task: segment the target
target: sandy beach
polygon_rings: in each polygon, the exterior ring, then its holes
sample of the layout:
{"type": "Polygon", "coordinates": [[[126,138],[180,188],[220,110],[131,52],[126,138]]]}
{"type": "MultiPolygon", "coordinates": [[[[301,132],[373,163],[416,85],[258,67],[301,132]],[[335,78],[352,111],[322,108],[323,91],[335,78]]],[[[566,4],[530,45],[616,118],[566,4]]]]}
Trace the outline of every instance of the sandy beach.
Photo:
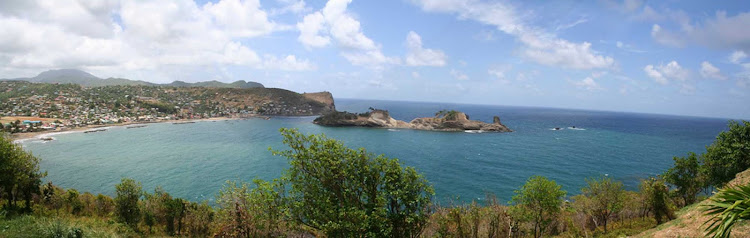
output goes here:
{"type": "Polygon", "coordinates": [[[82,132],[99,128],[121,127],[125,126],[140,125],[144,125],[156,123],[176,123],[197,122],[212,121],[235,120],[249,119],[254,117],[214,117],[210,118],[198,119],[174,120],[168,120],[149,122],[129,122],[112,124],[100,125],[94,125],[83,127],[79,127],[70,129],[58,130],[53,130],[34,132],[20,133],[10,134],[11,139],[15,142],[19,142],[25,140],[36,139],[40,139],[53,134],[67,133],[82,132]]]}

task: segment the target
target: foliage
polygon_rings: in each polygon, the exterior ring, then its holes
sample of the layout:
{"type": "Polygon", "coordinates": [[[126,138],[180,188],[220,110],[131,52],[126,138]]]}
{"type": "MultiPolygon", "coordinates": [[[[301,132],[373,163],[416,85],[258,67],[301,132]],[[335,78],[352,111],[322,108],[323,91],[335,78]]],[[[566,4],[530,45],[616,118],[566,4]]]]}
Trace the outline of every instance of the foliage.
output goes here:
{"type": "Polygon", "coordinates": [[[623,209],[624,197],[624,191],[622,182],[615,181],[608,177],[602,177],[599,179],[586,179],[587,186],[581,189],[583,195],[591,199],[591,206],[588,207],[589,213],[604,223],[604,231],[606,234],[608,221],[613,214],[617,214],[623,209]]]}
{"type": "Polygon", "coordinates": [[[277,181],[271,183],[260,180],[254,180],[255,188],[251,189],[249,184],[245,183],[238,184],[234,182],[228,181],[219,193],[217,197],[217,202],[219,209],[217,222],[219,227],[219,232],[220,236],[234,237],[275,237],[282,236],[282,231],[285,226],[287,217],[285,204],[281,196],[284,188],[282,184],[277,181]]]}
{"type": "Polygon", "coordinates": [[[285,144],[291,148],[287,151],[274,151],[274,154],[289,158],[290,167],[283,176],[290,186],[288,195],[291,218],[298,223],[322,231],[330,236],[337,237],[365,236],[372,237],[418,237],[427,221],[431,197],[434,193],[432,188],[420,173],[410,167],[402,167],[397,159],[389,159],[382,155],[376,157],[362,148],[358,150],[347,148],[340,142],[321,135],[304,135],[293,129],[281,129],[285,144]]]}
{"type": "Polygon", "coordinates": [[[8,210],[14,211],[17,207],[17,201],[24,201],[26,206],[24,210],[27,212],[31,211],[31,200],[33,195],[40,193],[41,178],[46,176],[46,172],[39,172],[39,159],[28,152],[24,151],[22,146],[14,143],[5,135],[0,132],[0,198],[4,198],[7,202],[5,205],[8,210]]]}
{"type": "Polygon", "coordinates": [[[214,220],[215,213],[212,207],[208,205],[205,201],[201,203],[192,203],[188,204],[186,208],[185,221],[185,230],[189,236],[196,237],[208,237],[210,232],[211,226],[214,220]]]}
{"type": "Polygon", "coordinates": [[[666,182],[673,185],[677,188],[676,193],[683,199],[684,205],[688,205],[694,203],[698,194],[704,186],[704,177],[701,171],[701,164],[695,153],[691,153],[686,157],[674,157],[674,166],[666,171],[663,176],[666,182]]]}
{"type": "Polygon", "coordinates": [[[129,178],[123,178],[120,184],[116,184],[116,196],[114,200],[116,207],[116,215],[120,221],[136,229],[141,217],[141,211],[138,202],[143,193],[141,184],[129,178]]]}
{"type": "Polygon", "coordinates": [[[704,225],[709,224],[706,230],[708,236],[717,237],[730,237],[734,225],[739,222],[750,219],[750,184],[722,189],[714,196],[710,198],[710,202],[705,206],[706,214],[712,216],[711,220],[707,221],[704,225]]]}
{"type": "Polygon", "coordinates": [[[448,121],[456,120],[459,112],[454,110],[441,110],[435,114],[435,117],[442,118],[448,121]]]}
{"type": "Polygon", "coordinates": [[[649,210],[654,216],[655,219],[658,225],[669,220],[674,219],[674,215],[670,198],[668,188],[665,184],[663,179],[651,177],[650,179],[642,180],[640,186],[641,192],[644,196],[644,201],[649,210]]]}
{"type": "Polygon", "coordinates": [[[524,213],[529,217],[533,224],[534,228],[533,232],[535,237],[541,237],[560,211],[560,207],[566,194],[557,183],[541,176],[533,176],[518,190],[513,191],[515,194],[512,199],[512,202],[523,207],[525,209],[524,213]]]}
{"type": "Polygon", "coordinates": [[[723,187],[726,183],[734,178],[736,174],[750,168],[750,122],[746,121],[739,123],[735,121],[729,121],[729,131],[721,132],[713,143],[707,147],[707,152],[704,156],[704,164],[707,174],[708,180],[708,184],[718,188],[723,187]]]}

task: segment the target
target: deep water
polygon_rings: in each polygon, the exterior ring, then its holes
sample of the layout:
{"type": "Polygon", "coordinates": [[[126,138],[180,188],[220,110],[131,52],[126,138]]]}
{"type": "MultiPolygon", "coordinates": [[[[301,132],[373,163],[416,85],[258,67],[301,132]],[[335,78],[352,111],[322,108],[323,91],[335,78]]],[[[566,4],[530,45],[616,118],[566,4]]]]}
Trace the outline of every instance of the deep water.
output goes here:
{"type": "Polygon", "coordinates": [[[502,122],[515,131],[511,133],[467,133],[361,128],[328,128],[312,124],[313,117],[282,117],[269,120],[256,119],[235,121],[201,122],[190,124],[159,123],[133,129],[114,127],[105,132],[58,134],[51,142],[25,141],[24,146],[42,159],[41,168],[49,172],[46,179],[60,186],[95,193],[114,194],[114,186],[123,177],[131,177],[143,183],[145,189],[152,191],[157,185],[174,195],[193,200],[212,200],[226,180],[272,179],[278,177],[287,166],[286,158],[271,155],[269,147],[283,151],[279,127],[294,127],[305,133],[324,133],[329,137],[341,140],[349,147],[363,147],[371,152],[393,157],[425,174],[426,178],[434,185],[438,200],[466,202],[484,198],[486,193],[493,193],[506,202],[531,175],[541,175],[557,181],[571,195],[579,193],[585,178],[605,175],[623,181],[627,189],[636,190],[639,179],[661,173],[672,164],[672,157],[685,155],[691,151],[702,153],[720,131],[725,130],[729,120],[645,114],[520,107],[360,100],[336,100],[338,110],[362,112],[370,107],[388,109],[394,118],[408,121],[416,117],[427,117],[442,109],[455,109],[465,112],[473,119],[491,122],[493,114],[500,116],[502,122]]]}

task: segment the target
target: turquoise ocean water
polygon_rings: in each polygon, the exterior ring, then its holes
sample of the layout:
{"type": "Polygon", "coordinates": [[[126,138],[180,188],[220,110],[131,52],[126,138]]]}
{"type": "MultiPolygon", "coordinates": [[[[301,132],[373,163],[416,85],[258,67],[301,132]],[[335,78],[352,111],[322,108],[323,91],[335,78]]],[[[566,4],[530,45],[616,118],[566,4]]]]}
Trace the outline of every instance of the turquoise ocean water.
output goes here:
{"type": "Polygon", "coordinates": [[[504,124],[516,131],[511,133],[485,133],[481,134],[362,128],[328,128],[312,124],[313,117],[279,117],[268,120],[257,119],[234,121],[203,122],[176,125],[169,123],[151,124],[143,128],[129,129],[114,127],[105,132],[57,134],[51,142],[26,141],[22,144],[42,159],[41,168],[49,173],[46,179],[60,186],[95,193],[114,194],[114,186],[123,177],[131,177],[143,183],[145,189],[151,190],[160,185],[173,195],[196,201],[212,200],[226,180],[274,179],[287,167],[287,159],[271,155],[267,148],[284,149],[278,129],[284,127],[298,128],[305,133],[323,133],[352,147],[363,147],[371,152],[397,158],[423,173],[435,188],[437,198],[442,201],[450,199],[464,202],[484,198],[486,193],[493,193],[506,202],[530,175],[541,175],[556,180],[570,195],[579,193],[587,177],[606,175],[623,181],[628,189],[636,190],[639,179],[661,173],[672,164],[672,156],[684,156],[690,151],[703,152],[719,132],[725,129],[728,120],[658,115],[542,108],[362,100],[336,100],[337,109],[360,112],[370,107],[388,109],[394,118],[407,121],[417,117],[427,117],[442,109],[454,109],[466,112],[473,119],[491,122],[493,115],[498,115],[504,124]],[[554,127],[565,128],[555,132],[554,127]]]}

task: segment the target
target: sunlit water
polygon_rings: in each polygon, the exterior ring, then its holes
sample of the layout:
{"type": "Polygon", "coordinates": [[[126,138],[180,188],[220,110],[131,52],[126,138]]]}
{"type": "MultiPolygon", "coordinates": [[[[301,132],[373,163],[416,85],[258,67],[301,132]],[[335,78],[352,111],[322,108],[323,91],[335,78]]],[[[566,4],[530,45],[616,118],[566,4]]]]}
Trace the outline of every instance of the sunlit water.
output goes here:
{"type": "Polygon", "coordinates": [[[408,121],[416,117],[427,117],[442,109],[454,109],[466,112],[474,119],[490,122],[493,115],[499,115],[503,123],[516,131],[511,133],[485,133],[481,134],[362,128],[328,128],[312,124],[313,117],[258,119],[234,121],[202,122],[176,125],[169,123],[151,124],[143,128],[128,129],[115,126],[104,132],[59,134],[52,136],[57,140],[46,142],[32,140],[23,142],[24,146],[42,159],[41,168],[49,173],[46,179],[60,186],[95,193],[114,194],[114,186],[123,177],[131,177],[141,182],[148,191],[160,185],[173,195],[194,200],[212,200],[226,180],[272,179],[278,177],[287,166],[286,158],[271,155],[269,148],[284,150],[278,128],[287,127],[297,128],[304,133],[321,133],[344,142],[348,147],[363,147],[372,152],[398,158],[405,164],[422,172],[435,188],[437,198],[442,201],[449,199],[465,202],[485,197],[485,193],[493,193],[506,202],[530,175],[541,175],[556,180],[570,194],[578,193],[588,177],[606,175],[623,181],[628,189],[636,189],[639,179],[662,172],[671,165],[673,156],[682,156],[691,151],[702,152],[725,127],[728,120],[641,114],[498,106],[354,100],[337,100],[337,109],[362,112],[369,107],[388,109],[394,118],[408,121]],[[557,127],[563,130],[550,130],[557,127]]]}

